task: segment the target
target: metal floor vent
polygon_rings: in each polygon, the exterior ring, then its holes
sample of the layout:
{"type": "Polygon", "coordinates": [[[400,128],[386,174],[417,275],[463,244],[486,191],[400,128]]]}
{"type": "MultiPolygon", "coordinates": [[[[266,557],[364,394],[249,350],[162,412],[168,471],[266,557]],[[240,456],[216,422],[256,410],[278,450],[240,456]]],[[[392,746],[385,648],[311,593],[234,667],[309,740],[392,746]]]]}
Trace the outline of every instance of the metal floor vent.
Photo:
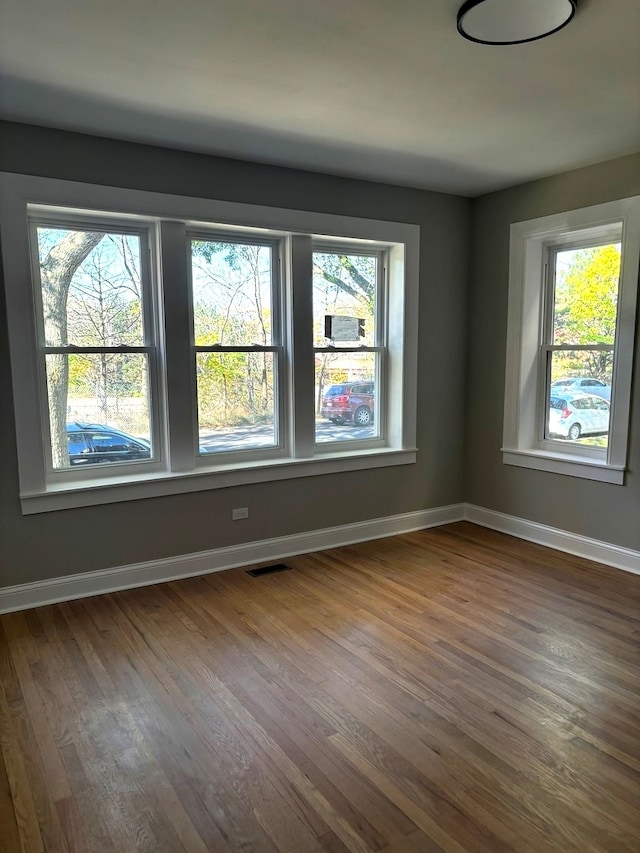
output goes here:
{"type": "Polygon", "coordinates": [[[291,570],[291,567],[281,563],[269,566],[246,571],[248,574],[254,577],[259,577],[265,575],[271,574],[284,571],[291,570]]]}

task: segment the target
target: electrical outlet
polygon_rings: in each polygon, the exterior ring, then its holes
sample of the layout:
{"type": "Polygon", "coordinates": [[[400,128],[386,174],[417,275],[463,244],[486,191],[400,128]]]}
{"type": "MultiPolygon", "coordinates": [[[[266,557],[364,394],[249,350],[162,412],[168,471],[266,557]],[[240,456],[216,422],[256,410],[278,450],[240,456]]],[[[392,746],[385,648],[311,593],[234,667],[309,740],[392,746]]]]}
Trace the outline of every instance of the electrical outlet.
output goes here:
{"type": "Polygon", "coordinates": [[[248,507],[243,507],[237,508],[232,509],[232,520],[236,520],[247,519],[249,515],[248,507]]]}

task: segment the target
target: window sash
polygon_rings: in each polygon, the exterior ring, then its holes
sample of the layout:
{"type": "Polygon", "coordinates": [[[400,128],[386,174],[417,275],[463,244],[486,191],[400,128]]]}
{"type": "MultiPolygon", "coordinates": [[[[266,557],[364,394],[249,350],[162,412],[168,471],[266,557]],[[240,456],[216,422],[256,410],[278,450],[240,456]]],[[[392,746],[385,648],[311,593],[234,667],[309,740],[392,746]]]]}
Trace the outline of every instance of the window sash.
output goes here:
{"type": "MultiPolygon", "coordinates": [[[[388,376],[388,352],[386,347],[366,347],[322,347],[314,348],[314,353],[355,353],[370,352],[376,354],[375,365],[375,375],[377,379],[375,395],[374,424],[378,427],[376,433],[373,437],[361,439],[347,439],[319,442],[315,441],[315,429],[314,431],[315,453],[319,455],[333,452],[342,449],[360,450],[386,446],[388,429],[387,418],[387,402],[388,398],[386,377],[388,376]]],[[[361,380],[355,380],[349,384],[359,384],[361,380]]]]}
{"type": "Polygon", "coordinates": [[[28,214],[32,289],[36,331],[35,352],[39,402],[41,417],[45,480],[52,484],[104,478],[110,472],[115,477],[134,476],[144,470],[151,473],[162,469],[166,453],[163,439],[166,420],[160,355],[158,345],[161,316],[157,291],[154,261],[154,250],[157,242],[154,223],[142,220],[133,224],[111,215],[103,217],[95,212],[85,214],[61,211],[41,213],[33,212],[28,214]],[[141,307],[143,344],[139,346],[81,346],[73,344],[51,346],[46,344],[38,234],[40,228],[90,232],[103,232],[109,235],[132,235],[138,237],[140,249],[140,303],[141,307]],[[116,354],[139,353],[147,356],[147,388],[152,455],[150,459],[126,463],[110,463],[106,473],[103,465],[88,466],[79,470],[53,468],[46,360],[47,355],[56,354],[68,355],[99,354],[116,354]]]}
{"type": "MultiPolygon", "coordinates": [[[[377,260],[376,269],[376,292],[374,316],[375,330],[373,347],[387,346],[388,287],[388,276],[389,260],[388,251],[368,248],[348,242],[338,243],[324,240],[314,239],[311,244],[311,254],[331,254],[361,257],[372,257],[377,260]]],[[[348,352],[349,347],[335,347],[340,350],[348,352]]]]}
{"type": "Polygon", "coordinates": [[[192,346],[195,353],[203,352],[207,353],[244,352],[250,353],[257,352],[265,352],[282,353],[283,347],[275,345],[260,345],[236,346],[229,346],[217,344],[209,346],[197,345],[192,346]]]}
{"type": "Polygon", "coordinates": [[[102,347],[96,346],[79,346],[75,345],[59,346],[38,345],[38,350],[47,354],[64,354],[71,355],[75,354],[110,353],[154,353],[157,347],[151,346],[131,346],[127,345],[117,346],[106,346],[102,347]]]}
{"type": "MultiPolygon", "coordinates": [[[[547,244],[544,275],[543,318],[541,341],[542,345],[553,345],[555,312],[557,255],[561,252],[583,249],[597,248],[617,242],[622,242],[622,227],[610,226],[610,233],[600,239],[576,239],[575,234],[568,234],[566,242],[547,244]]],[[[616,312],[618,316],[620,309],[620,278],[618,284],[618,300],[616,312]]],[[[581,347],[577,345],[571,349],[578,349],[581,347]]],[[[609,346],[616,346],[616,341],[614,336],[614,344],[609,346]]],[[[591,344],[583,346],[590,348],[591,344]]]]}
{"type": "MultiPolygon", "coordinates": [[[[288,414],[285,402],[286,394],[285,384],[283,378],[286,353],[283,346],[226,346],[217,345],[213,346],[193,346],[194,358],[194,377],[197,372],[197,353],[223,354],[228,353],[270,353],[274,355],[273,377],[274,387],[273,391],[274,405],[274,444],[256,448],[249,448],[238,450],[224,450],[201,453],[197,449],[195,463],[196,467],[209,467],[214,459],[221,464],[238,464],[263,459],[267,460],[281,457],[286,454],[288,448],[287,433],[288,414]]],[[[197,391],[194,400],[196,424],[199,438],[199,420],[198,413],[199,401],[197,391]]]]}
{"type": "Polygon", "coordinates": [[[314,347],[314,353],[327,353],[331,354],[340,353],[347,353],[352,352],[354,353],[369,352],[377,353],[384,352],[386,348],[382,346],[362,346],[348,347],[327,346],[323,347],[314,347]]]}
{"type": "MultiPolygon", "coordinates": [[[[539,369],[540,378],[538,385],[540,392],[538,398],[537,438],[539,447],[567,453],[567,443],[561,440],[548,437],[547,430],[551,392],[551,381],[552,357],[555,352],[570,351],[594,351],[615,353],[615,347],[611,345],[558,345],[544,344],[540,346],[539,369]]],[[[579,450],[580,455],[604,460],[608,459],[608,448],[593,447],[586,445],[580,445],[579,450]]],[[[613,398],[610,402],[611,411],[613,411],[613,398]]],[[[575,448],[572,444],[571,449],[575,452],[575,448]]],[[[586,389],[585,391],[580,393],[590,393],[586,389]]],[[[597,397],[597,392],[591,392],[597,397]]]]}
{"type": "MultiPolygon", "coordinates": [[[[193,258],[192,245],[194,241],[216,242],[269,248],[271,257],[270,307],[271,313],[271,346],[283,346],[284,293],[285,289],[282,273],[282,239],[258,238],[252,233],[238,230],[226,231],[186,228],[185,235],[189,255],[188,276],[188,297],[190,314],[192,346],[197,349],[195,342],[195,314],[193,276],[193,258]]],[[[253,343],[245,346],[254,347],[253,343]]],[[[220,344],[221,348],[228,345],[220,344]]]]}
{"type": "Polygon", "coordinates": [[[44,390],[41,399],[46,480],[53,484],[92,480],[102,480],[106,478],[123,478],[139,476],[144,473],[150,474],[164,469],[164,447],[159,444],[157,424],[158,417],[153,404],[158,401],[157,389],[159,380],[157,352],[155,348],[147,347],[87,348],[68,348],[42,347],[39,352],[39,369],[41,373],[44,390]],[[151,458],[141,460],[104,463],[66,468],[54,468],[53,463],[49,419],[46,371],[46,355],[55,353],[71,355],[111,353],[115,354],[128,353],[145,354],[147,358],[147,394],[149,413],[151,452],[151,458]]]}

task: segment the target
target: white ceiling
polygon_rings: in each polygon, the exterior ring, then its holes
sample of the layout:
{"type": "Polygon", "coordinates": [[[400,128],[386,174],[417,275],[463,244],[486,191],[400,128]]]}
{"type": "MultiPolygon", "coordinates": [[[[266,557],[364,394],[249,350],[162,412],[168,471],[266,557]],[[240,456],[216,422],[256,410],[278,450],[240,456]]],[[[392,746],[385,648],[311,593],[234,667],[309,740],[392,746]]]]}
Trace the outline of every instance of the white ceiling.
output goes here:
{"type": "Polygon", "coordinates": [[[456,13],[460,0],[29,0],[0,0],[0,116],[13,120],[265,162],[470,195],[477,194],[640,150],[640,0],[578,0],[578,12],[567,28],[542,41],[512,47],[490,47],[467,42],[456,33],[456,13]]]}

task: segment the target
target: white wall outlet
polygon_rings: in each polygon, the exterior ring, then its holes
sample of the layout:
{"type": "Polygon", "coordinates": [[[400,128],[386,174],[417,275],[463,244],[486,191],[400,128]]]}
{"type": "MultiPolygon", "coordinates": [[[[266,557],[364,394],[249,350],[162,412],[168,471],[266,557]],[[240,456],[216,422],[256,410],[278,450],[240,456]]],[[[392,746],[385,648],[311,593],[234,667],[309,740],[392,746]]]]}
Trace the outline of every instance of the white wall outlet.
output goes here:
{"type": "Polygon", "coordinates": [[[232,520],[236,520],[247,519],[249,515],[248,507],[243,507],[239,508],[232,508],[232,520]]]}

